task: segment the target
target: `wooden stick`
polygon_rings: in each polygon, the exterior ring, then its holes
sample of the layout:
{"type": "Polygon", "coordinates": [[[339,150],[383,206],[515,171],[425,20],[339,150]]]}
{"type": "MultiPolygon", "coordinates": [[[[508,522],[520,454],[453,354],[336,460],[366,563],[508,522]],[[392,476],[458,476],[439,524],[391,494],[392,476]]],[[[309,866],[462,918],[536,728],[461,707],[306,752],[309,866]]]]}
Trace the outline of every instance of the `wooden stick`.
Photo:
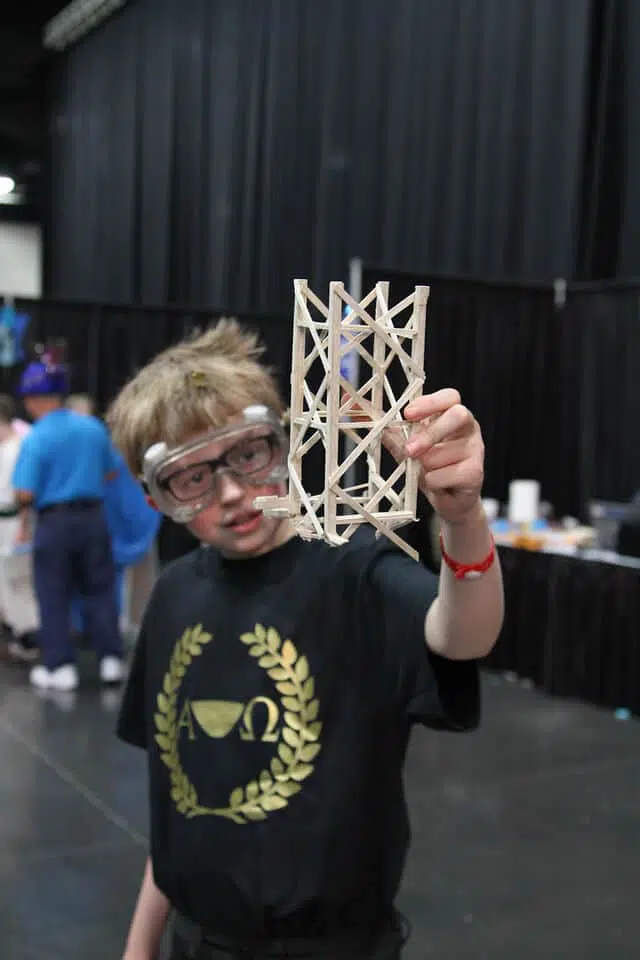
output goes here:
{"type": "MultiPolygon", "coordinates": [[[[425,286],[418,286],[415,291],[412,321],[416,334],[412,346],[412,359],[415,365],[424,365],[424,360],[426,329],[426,313],[430,289],[425,286]]],[[[417,509],[417,503],[418,485],[420,473],[420,465],[415,461],[408,461],[405,484],[405,502],[411,509],[417,509]]]]}
{"type": "MultiPolygon", "coordinates": [[[[381,420],[384,411],[383,407],[385,391],[386,372],[385,355],[385,345],[380,337],[374,335],[373,374],[375,380],[372,393],[373,420],[381,420]]],[[[373,496],[378,483],[381,466],[382,443],[381,435],[372,443],[372,468],[369,472],[370,479],[369,488],[369,496],[373,496]]],[[[388,308],[389,282],[378,282],[376,286],[376,319],[380,324],[388,308]]]]}
{"type": "Polygon", "coordinates": [[[340,295],[343,284],[335,281],[330,283],[328,350],[328,368],[331,377],[328,388],[327,413],[327,427],[325,437],[325,531],[330,536],[336,536],[336,524],[338,497],[335,478],[338,466],[339,454],[340,366],[340,345],[342,310],[342,301],[340,295]]]}
{"type": "MultiPolygon", "coordinates": [[[[290,419],[290,450],[288,462],[290,479],[302,477],[302,455],[299,451],[305,430],[301,423],[304,406],[304,394],[301,374],[305,361],[305,335],[302,326],[302,321],[308,313],[306,306],[305,296],[309,293],[306,280],[296,279],[294,283],[294,317],[292,355],[290,419]]],[[[300,512],[301,502],[298,484],[289,483],[289,496],[292,516],[300,512]]]]}

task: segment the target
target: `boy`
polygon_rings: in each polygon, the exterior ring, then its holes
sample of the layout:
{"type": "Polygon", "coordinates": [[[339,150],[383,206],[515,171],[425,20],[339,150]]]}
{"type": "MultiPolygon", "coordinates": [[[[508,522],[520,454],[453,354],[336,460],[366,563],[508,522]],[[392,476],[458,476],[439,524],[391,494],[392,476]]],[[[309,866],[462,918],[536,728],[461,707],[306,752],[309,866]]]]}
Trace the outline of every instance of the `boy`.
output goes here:
{"type": "Polygon", "coordinates": [[[255,497],[283,492],[287,449],[280,426],[282,403],[271,375],[260,365],[257,341],[229,320],[157,357],[124,388],[109,414],[114,440],[160,511],[187,526],[203,545],[163,571],[147,608],[120,715],[119,736],[149,752],[151,849],[125,952],[126,960],[155,959],[170,909],[176,912],[171,959],[302,957],[330,960],[397,960],[404,939],[394,904],[403,869],[409,833],[402,781],[405,752],[412,722],[453,730],[473,729],[479,714],[477,659],[489,653],[501,627],[503,598],[500,571],[480,501],[484,450],[478,425],[452,389],[423,397],[407,407],[404,416],[425,426],[405,451],[422,465],[421,487],[440,516],[445,560],[439,580],[392,545],[363,531],[342,548],[298,538],[287,519],[267,518],[254,508],[255,497]]]}

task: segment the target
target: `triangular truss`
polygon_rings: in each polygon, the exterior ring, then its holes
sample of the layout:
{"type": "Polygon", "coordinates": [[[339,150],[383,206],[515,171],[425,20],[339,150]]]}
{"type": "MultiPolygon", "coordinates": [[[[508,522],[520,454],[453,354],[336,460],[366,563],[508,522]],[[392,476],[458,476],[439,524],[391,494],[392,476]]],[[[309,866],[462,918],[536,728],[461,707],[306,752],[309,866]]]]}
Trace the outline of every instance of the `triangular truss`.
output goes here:
{"type": "Polygon", "coordinates": [[[291,385],[289,473],[289,495],[284,498],[261,498],[257,503],[267,514],[292,516],[301,537],[323,539],[334,545],[346,542],[359,526],[367,522],[413,556],[417,555],[393,530],[416,519],[419,465],[407,459],[395,465],[387,477],[382,474],[382,438],[385,431],[408,431],[409,426],[402,418],[402,409],[423,392],[426,312],[430,288],[418,285],[413,293],[392,307],[388,305],[389,283],[380,283],[360,302],[355,301],[340,282],[331,282],[327,306],[310,289],[306,280],[296,280],[291,385]],[[306,492],[302,479],[303,460],[317,444],[324,450],[324,489],[316,493],[306,492]],[[362,483],[350,486],[348,477],[357,463],[366,463],[367,479],[362,483]],[[353,383],[345,374],[345,367],[357,352],[360,383],[353,383]],[[393,364],[396,370],[394,391],[389,374],[393,364]]]}

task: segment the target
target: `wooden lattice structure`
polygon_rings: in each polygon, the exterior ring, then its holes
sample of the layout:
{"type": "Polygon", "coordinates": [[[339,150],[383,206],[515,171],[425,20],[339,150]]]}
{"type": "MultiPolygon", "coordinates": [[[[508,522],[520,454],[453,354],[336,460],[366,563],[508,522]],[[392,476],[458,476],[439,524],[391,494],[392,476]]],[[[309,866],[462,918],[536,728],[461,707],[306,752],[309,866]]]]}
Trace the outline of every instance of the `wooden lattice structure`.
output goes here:
{"type": "Polygon", "coordinates": [[[382,434],[400,430],[405,437],[411,427],[402,418],[402,409],[423,391],[426,311],[430,288],[417,286],[414,293],[392,307],[388,305],[389,283],[380,283],[360,302],[355,301],[338,281],[330,284],[328,307],[310,289],[306,280],[296,280],[291,385],[289,472],[289,495],[282,498],[261,498],[256,502],[267,514],[291,516],[301,537],[323,539],[334,545],[347,541],[360,524],[368,523],[415,557],[415,553],[393,530],[416,519],[419,466],[406,458],[393,465],[387,476],[383,473],[382,434]],[[308,494],[302,482],[303,460],[318,443],[324,450],[324,490],[308,494]],[[359,366],[358,383],[352,382],[343,375],[344,361],[353,351],[357,351],[359,366]],[[347,482],[356,462],[366,463],[367,481],[352,486],[347,482]],[[388,372],[395,364],[395,393],[388,372]]]}

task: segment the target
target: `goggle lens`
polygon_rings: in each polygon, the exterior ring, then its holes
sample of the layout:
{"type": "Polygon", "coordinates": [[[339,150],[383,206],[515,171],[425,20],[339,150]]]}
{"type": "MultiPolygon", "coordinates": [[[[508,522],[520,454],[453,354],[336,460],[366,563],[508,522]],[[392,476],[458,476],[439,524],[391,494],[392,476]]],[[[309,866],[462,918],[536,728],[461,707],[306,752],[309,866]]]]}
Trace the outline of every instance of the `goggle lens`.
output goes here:
{"type": "Polygon", "coordinates": [[[221,455],[214,458],[206,457],[206,450],[198,451],[198,460],[182,467],[174,462],[159,479],[159,485],[169,492],[179,503],[187,503],[199,500],[214,492],[218,476],[223,472],[228,472],[238,479],[257,484],[270,473],[279,452],[279,445],[274,433],[240,440],[221,455]]]}

